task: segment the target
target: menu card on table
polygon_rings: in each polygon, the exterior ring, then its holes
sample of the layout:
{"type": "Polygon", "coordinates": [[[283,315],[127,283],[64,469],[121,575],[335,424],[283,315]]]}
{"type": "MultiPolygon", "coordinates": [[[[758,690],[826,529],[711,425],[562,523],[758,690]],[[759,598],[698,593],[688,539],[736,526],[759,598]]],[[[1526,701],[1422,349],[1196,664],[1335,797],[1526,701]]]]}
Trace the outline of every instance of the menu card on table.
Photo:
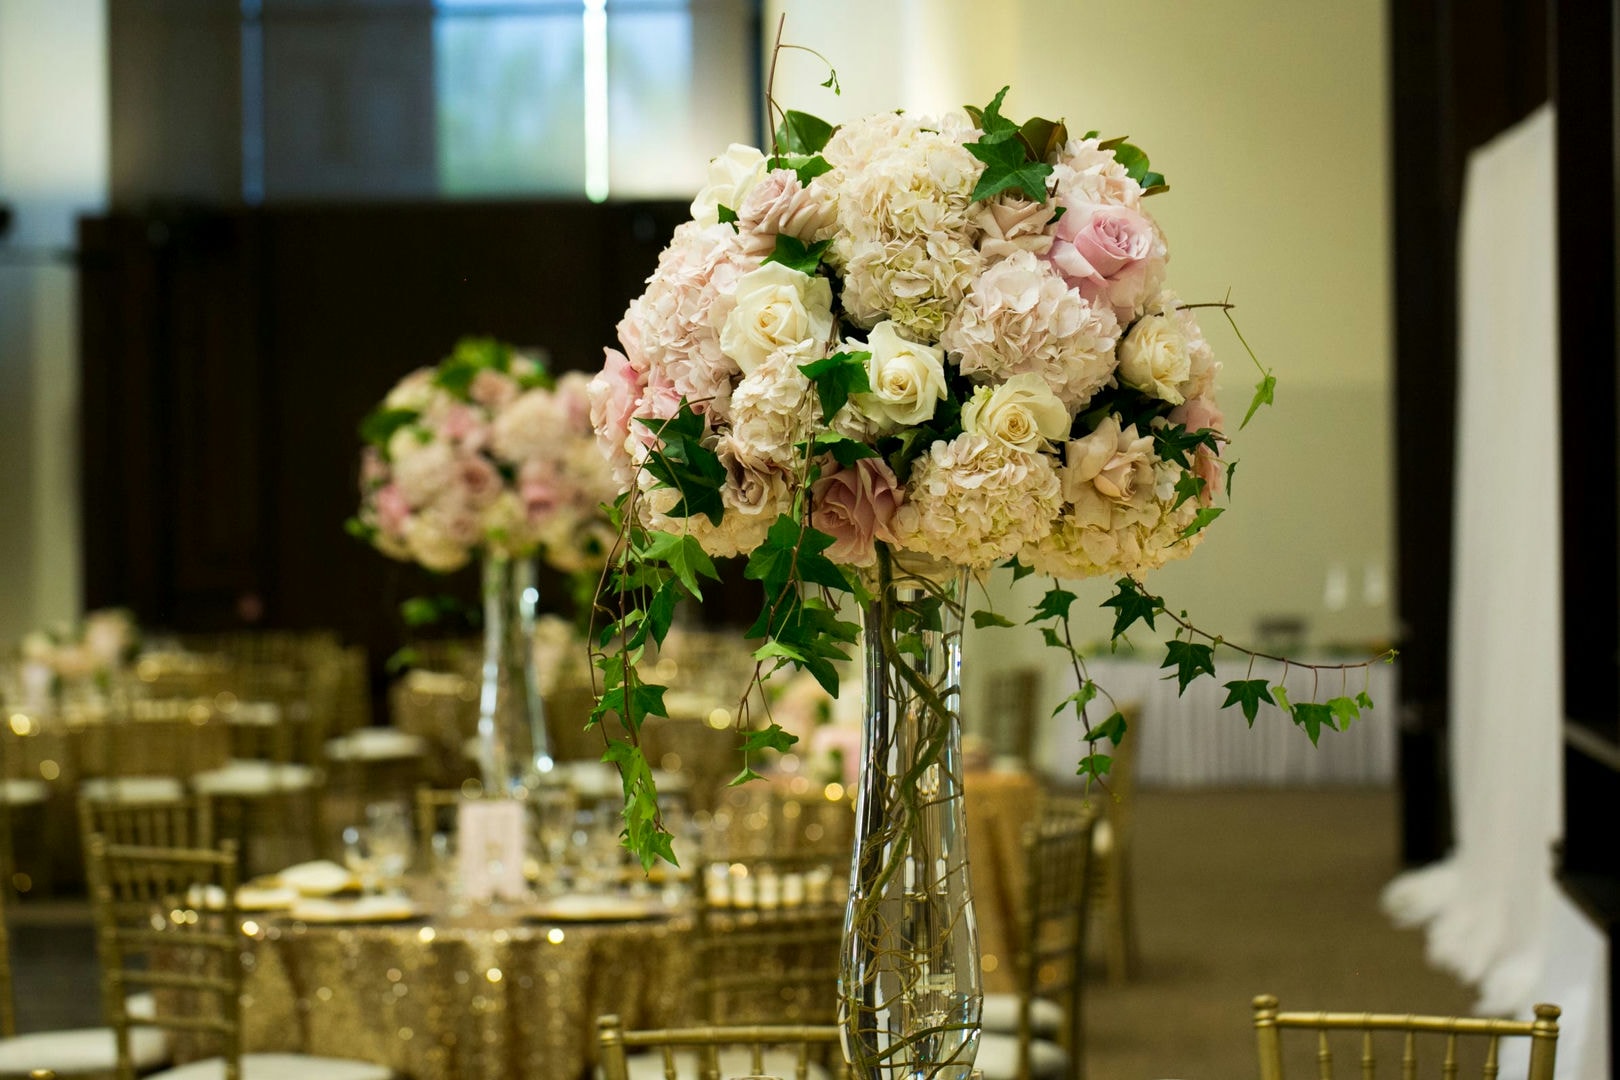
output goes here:
{"type": "Polygon", "coordinates": [[[467,899],[478,902],[494,899],[520,900],[526,891],[523,870],[525,847],[525,820],[523,804],[516,800],[465,800],[458,808],[458,867],[463,893],[467,899]]]}

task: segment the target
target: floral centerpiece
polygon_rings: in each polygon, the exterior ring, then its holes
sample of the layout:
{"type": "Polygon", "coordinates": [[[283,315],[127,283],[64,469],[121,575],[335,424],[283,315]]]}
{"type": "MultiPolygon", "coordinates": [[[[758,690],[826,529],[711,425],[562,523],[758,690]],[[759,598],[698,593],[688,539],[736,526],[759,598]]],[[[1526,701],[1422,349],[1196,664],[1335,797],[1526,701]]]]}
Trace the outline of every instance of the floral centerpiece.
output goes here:
{"type": "Polygon", "coordinates": [[[585,373],[569,372],[553,377],[540,354],[522,352],[490,339],[470,338],[459,341],[443,363],[407,374],[362,424],[361,505],[350,529],[388,556],[441,572],[456,571],[476,557],[482,559],[485,645],[484,680],[479,728],[481,764],[487,789],[527,790],[550,765],[532,646],[536,596],[532,561],[537,557],[565,573],[580,574],[600,568],[615,535],[601,507],[617,490],[593,433],[585,373]]]}
{"type": "Polygon", "coordinates": [[[105,690],[107,681],[130,664],[140,647],[140,634],[132,612],[122,608],[106,608],[87,612],[77,626],[30,632],[21,641],[21,700],[29,708],[44,709],[59,695],[64,683],[92,682],[105,690]]]}
{"type": "MultiPolygon", "coordinates": [[[[1055,580],[1111,576],[1116,638],[1137,623],[1174,622],[1165,663],[1182,682],[1212,673],[1216,643],[1142,586],[1144,574],[1193,552],[1223,509],[1214,502],[1230,484],[1226,422],[1215,391],[1221,368],[1197,318],[1197,308],[1168,286],[1168,243],[1146,203],[1168,187],[1137,146],[1039,118],[1020,123],[1002,115],[1005,89],[984,107],[934,118],[890,112],[834,127],[805,113],[783,112],[769,153],[736,144],[710,165],[709,181],[618,328],[620,342],[591,386],[593,420],[620,487],[618,543],[601,601],[603,690],[593,721],[618,720],[606,748],[624,776],[626,844],[646,859],[671,856],[637,738],[641,723],[661,711],[663,688],[641,680],[635,661],[668,631],[676,602],[697,596],[717,557],[742,555],[765,597],[754,626],[757,687],[739,701],[741,780],[753,777],[749,755],[792,743],[757,692],[758,678],[783,665],[807,671],[837,696],[837,667],[861,632],[839,612],[842,597],[860,603],[864,624],[866,711],[857,835],[840,996],[847,1054],[861,1076],[966,1076],[978,1038],[978,972],[960,812],[959,661],[968,579],[999,565],[1055,579],[1028,617],[1074,663],[1079,689],[1068,699],[1093,748],[1077,766],[1082,777],[1104,781],[1127,722],[1087,672],[1067,626],[1074,594],[1055,580]]],[[[1344,704],[1290,703],[1261,680],[1238,680],[1230,698],[1250,719],[1268,701],[1317,732],[1344,704]]],[[[1244,422],[1273,396],[1274,378],[1255,361],[1261,377],[1244,422]]],[[[1013,626],[1005,614],[974,611],[977,626],[1013,626]]]]}

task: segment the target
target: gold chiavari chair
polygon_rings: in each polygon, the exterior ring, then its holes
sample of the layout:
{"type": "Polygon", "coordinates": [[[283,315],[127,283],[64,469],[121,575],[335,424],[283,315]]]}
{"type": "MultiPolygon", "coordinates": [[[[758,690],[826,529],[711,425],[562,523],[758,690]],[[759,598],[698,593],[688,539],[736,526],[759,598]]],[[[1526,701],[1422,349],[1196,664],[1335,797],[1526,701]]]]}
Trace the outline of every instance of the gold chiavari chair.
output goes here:
{"type": "Polygon", "coordinates": [[[701,1080],[723,1080],[728,1077],[769,1075],[797,1080],[826,1077],[843,1080],[850,1076],[839,1052],[840,1029],[836,1025],[699,1027],[636,1031],[626,1031],[617,1015],[598,1019],[599,1062],[604,1080],[629,1080],[640,1075],[701,1080]],[[636,1062],[651,1062],[657,1072],[637,1072],[636,1062]],[[630,1054],[632,1050],[656,1053],[630,1054]]]}
{"type": "Polygon", "coordinates": [[[1086,954],[1086,933],[1091,895],[1092,842],[1099,815],[1088,802],[1072,798],[1054,798],[1044,804],[1041,817],[1025,837],[1026,884],[1016,961],[1018,992],[1013,995],[988,995],[985,1002],[984,1029],[976,1062],[987,1080],[1029,1080],[1049,1077],[1075,1080],[1083,1074],[1082,984],[1086,954]]]}
{"type": "Polygon", "coordinates": [[[481,786],[470,780],[462,789],[438,789],[423,785],[416,788],[414,804],[415,829],[418,848],[416,862],[417,867],[425,870],[435,865],[434,837],[445,832],[453,834],[456,827],[455,817],[460,803],[464,798],[477,798],[482,794],[481,786]]]}
{"type": "Polygon", "coordinates": [[[104,974],[104,1000],[117,1040],[117,1080],[134,1080],[138,1070],[131,1051],[132,1037],[140,1024],[217,1039],[220,1055],[147,1076],[147,1080],[217,1080],[392,1080],[391,1069],[369,1063],[292,1054],[244,1055],[241,1041],[242,935],[235,901],[238,856],[233,842],[226,841],[216,848],[149,847],[108,843],[104,836],[94,834],[87,845],[91,898],[104,974]],[[125,1005],[125,992],[131,986],[151,987],[157,1000],[151,1017],[134,1019],[125,1005]]]}
{"type": "Polygon", "coordinates": [[[1441,1074],[1451,1080],[1457,1076],[1461,1063],[1459,1044],[1461,1039],[1486,1040],[1481,1074],[1487,1080],[1495,1080],[1499,1071],[1499,1046],[1501,1038],[1530,1038],[1528,1080],[1553,1080],[1561,1009],[1548,1003],[1534,1006],[1534,1021],[1364,1013],[1306,1012],[1283,1012],[1275,995],[1256,996],[1253,1002],[1261,1080],[1283,1080],[1282,1029],[1313,1029],[1317,1034],[1316,1058],[1320,1080],[1333,1080],[1333,1057],[1330,1032],[1360,1032],[1356,1065],[1362,1077],[1373,1078],[1376,1066],[1374,1035],[1378,1032],[1402,1033],[1401,1070],[1406,1080],[1417,1076],[1417,1036],[1423,1034],[1443,1035],[1445,1048],[1441,1074]]]}

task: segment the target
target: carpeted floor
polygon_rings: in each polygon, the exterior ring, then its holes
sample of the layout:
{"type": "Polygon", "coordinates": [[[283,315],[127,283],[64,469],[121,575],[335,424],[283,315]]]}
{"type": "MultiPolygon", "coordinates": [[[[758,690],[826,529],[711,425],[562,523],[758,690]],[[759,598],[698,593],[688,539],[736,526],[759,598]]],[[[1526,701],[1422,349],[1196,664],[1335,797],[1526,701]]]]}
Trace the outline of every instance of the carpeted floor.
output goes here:
{"type": "MultiPolygon", "coordinates": [[[[1141,793],[1138,810],[1136,885],[1142,966],[1138,979],[1117,990],[1100,977],[1088,986],[1088,1080],[1229,1080],[1257,1074],[1249,1002],[1257,992],[1277,993],[1287,1008],[1453,1013],[1468,1011],[1472,996],[1451,979],[1424,967],[1421,934],[1394,930],[1376,909],[1377,892],[1396,871],[1396,800],[1385,790],[1141,793]]],[[[93,942],[82,905],[27,905],[12,909],[17,995],[21,1030],[99,1022],[93,942]]],[[[1290,1056],[1290,1076],[1316,1076],[1309,1037],[1297,1040],[1290,1056]]],[[[1345,1046],[1338,1060],[1339,1076],[1356,1074],[1356,1048],[1345,1046]]],[[[1382,1070],[1392,1076],[1399,1052],[1382,1070]]]]}
{"type": "MultiPolygon", "coordinates": [[[[1393,793],[1381,789],[1171,793],[1146,791],[1139,796],[1136,844],[1136,889],[1142,965],[1140,977],[1124,988],[1111,988],[1100,978],[1087,986],[1088,1080],[1175,1078],[1201,1080],[1252,1077],[1258,1072],[1249,1001],[1262,991],[1277,994],[1285,1008],[1454,1014],[1469,1012],[1473,996],[1453,979],[1424,966],[1422,934],[1393,929],[1376,908],[1379,891],[1397,870],[1397,812],[1393,793]]],[[[1315,1077],[1314,1039],[1307,1033],[1289,1042],[1289,1076],[1315,1077]]],[[[1337,1075],[1357,1074],[1359,1045],[1335,1047],[1337,1075]]],[[[1384,1073],[1394,1075],[1400,1050],[1379,1047],[1384,1073]]]]}

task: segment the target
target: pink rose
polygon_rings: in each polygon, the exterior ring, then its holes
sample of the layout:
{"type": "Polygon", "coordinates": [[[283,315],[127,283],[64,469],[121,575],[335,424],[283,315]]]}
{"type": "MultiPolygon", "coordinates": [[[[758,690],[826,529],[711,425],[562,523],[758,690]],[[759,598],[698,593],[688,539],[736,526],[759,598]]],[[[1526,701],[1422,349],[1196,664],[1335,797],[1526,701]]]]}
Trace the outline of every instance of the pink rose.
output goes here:
{"type": "Polygon", "coordinates": [[[470,507],[480,508],[489,505],[499,496],[504,486],[501,476],[492,464],[482,456],[464,455],[459,458],[456,465],[456,485],[461,496],[470,507]]]}
{"type": "Polygon", "coordinates": [[[809,243],[835,223],[835,209],[831,204],[806,189],[792,170],[778,169],[772,171],[752,187],[737,212],[739,233],[744,253],[761,257],[769,255],[774,249],[776,235],[788,235],[809,243]]]}
{"type": "Polygon", "coordinates": [[[499,411],[517,397],[520,389],[516,381],[506,374],[490,369],[479,370],[468,386],[468,395],[475,402],[492,411],[499,411]]]}
{"type": "Polygon", "coordinates": [[[1111,305],[1122,324],[1130,320],[1162,278],[1166,250],[1152,222],[1144,215],[1124,206],[1071,206],[1052,228],[1054,241],[1046,258],[1089,301],[1111,305]]]}
{"type": "Polygon", "coordinates": [[[446,408],[439,419],[438,428],[441,435],[451,441],[460,444],[466,449],[475,450],[482,446],[487,439],[487,432],[482,418],[477,410],[465,404],[457,403],[446,408]]]}
{"type": "Polygon", "coordinates": [[[360,483],[362,493],[386,481],[390,475],[388,465],[376,447],[368,446],[363,450],[360,473],[360,483]]]}
{"type": "MultiPolygon", "coordinates": [[[[1188,400],[1168,413],[1169,423],[1183,426],[1189,433],[1210,429],[1218,433],[1223,431],[1224,415],[1212,399],[1199,397],[1188,400]]],[[[1207,507],[1223,489],[1224,474],[1219,453],[1200,445],[1194,452],[1192,472],[1206,482],[1198,500],[1207,507]]]]}
{"type": "Polygon", "coordinates": [[[403,534],[405,523],[410,514],[411,510],[408,500],[397,485],[390,483],[377,490],[375,500],[378,527],[384,532],[397,537],[403,534]]]}
{"type": "Polygon", "coordinates": [[[628,445],[633,417],[645,389],[645,378],[620,351],[605,348],[604,368],[591,380],[588,389],[591,422],[596,431],[598,440],[621,483],[627,482],[632,466],[628,445]]]}
{"type": "Polygon", "coordinates": [[[876,559],[875,542],[898,543],[893,527],[893,520],[903,498],[895,474],[880,458],[865,458],[855,462],[854,466],[825,475],[812,486],[811,525],[834,539],[835,543],[828,549],[827,556],[835,562],[848,565],[871,565],[876,559]]]}
{"type": "Polygon", "coordinates": [[[554,462],[542,459],[531,459],[523,465],[518,478],[518,493],[524,504],[528,517],[532,521],[550,513],[562,502],[564,485],[554,462]]]}

